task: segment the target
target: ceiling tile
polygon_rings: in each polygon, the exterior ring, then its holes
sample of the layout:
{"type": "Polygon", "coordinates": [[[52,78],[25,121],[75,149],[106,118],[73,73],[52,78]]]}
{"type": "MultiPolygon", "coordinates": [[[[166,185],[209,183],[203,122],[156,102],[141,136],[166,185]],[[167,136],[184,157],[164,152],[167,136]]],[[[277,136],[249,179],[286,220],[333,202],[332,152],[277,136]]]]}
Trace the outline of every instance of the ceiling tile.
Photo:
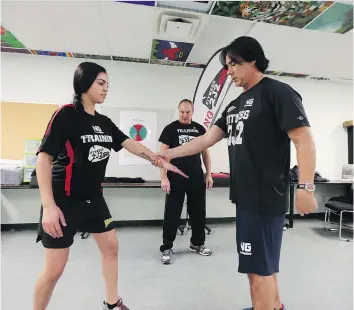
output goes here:
{"type": "Polygon", "coordinates": [[[19,2],[13,1],[11,2],[7,1],[2,3],[2,26],[8,30],[21,42],[28,48],[33,49],[43,49],[45,50],[55,48],[57,45],[58,40],[57,36],[52,33],[48,24],[48,20],[44,8],[40,2],[19,2]],[[21,9],[18,9],[20,5],[21,9]]]}
{"type": "Polygon", "coordinates": [[[102,14],[102,27],[104,27],[111,54],[117,56],[139,58],[149,58],[151,51],[153,33],[153,29],[155,17],[154,8],[141,5],[133,5],[124,3],[110,2],[99,3],[102,14]]]}
{"type": "Polygon", "coordinates": [[[21,10],[18,9],[19,2],[7,2],[3,3],[3,25],[8,28],[30,49],[46,51],[62,51],[93,54],[104,54],[109,53],[108,43],[102,26],[98,3],[94,2],[69,2],[49,1],[47,2],[27,1],[21,3],[21,10]]]}
{"type": "Polygon", "coordinates": [[[188,59],[188,62],[206,63],[213,54],[220,48],[227,45],[236,38],[245,34],[248,33],[253,26],[253,23],[246,21],[215,16],[211,16],[209,21],[206,25],[201,36],[194,46],[192,50],[188,59]]]}
{"type": "Polygon", "coordinates": [[[212,14],[216,15],[242,19],[247,20],[287,26],[299,28],[303,27],[313,20],[332,5],[334,1],[217,1],[217,2],[213,9],[212,14]]]}
{"type": "Polygon", "coordinates": [[[317,30],[322,31],[333,33],[339,33],[343,34],[353,29],[353,4],[334,3],[331,7],[305,27],[305,29],[317,30]]]}
{"type": "Polygon", "coordinates": [[[189,54],[193,47],[193,44],[189,43],[158,40],[153,40],[151,56],[151,59],[169,60],[170,61],[186,62],[189,54]]]}
{"type": "Polygon", "coordinates": [[[108,42],[105,32],[105,28],[102,22],[102,17],[100,14],[100,7],[98,2],[89,1],[85,2],[68,2],[62,3],[59,1],[44,2],[46,3],[41,2],[41,6],[45,9],[46,14],[48,18],[48,24],[54,31],[53,35],[57,35],[57,50],[61,48],[74,53],[78,53],[102,55],[109,55],[110,53],[108,42]]]}
{"type": "Polygon", "coordinates": [[[338,34],[333,34],[316,31],[309,31],[288,27],[280,27],[270,24],[258,24],[250,31],[249,35],[257,39],[263,47],[267,58],[270,60],[270,70],[276,70],[304,74],[329,76],[346,78],[352,76],[353,58],[353,43],[352,38],[338,34]]]}
{"type": "MultiPolygon", "coordinates": [[[[208,15],[195,12],[190,12],[173,9],[159,8],[155,8],[156,16],[155,24],[154,29],[154,39],[166,40],[182,42],[189,43],[195,43],[199,38],[204,31],[205,26],[208,22],[210,16],[208,15]],[[172,33],[168,31],[167,24],[169,22],[177,22],[188,25],[191,25],[191,28],[188,34],[178,35],[178,33],[172,33]]],[[[175,27],[179,27],[180,24],[175,26],[175,27]]]]}

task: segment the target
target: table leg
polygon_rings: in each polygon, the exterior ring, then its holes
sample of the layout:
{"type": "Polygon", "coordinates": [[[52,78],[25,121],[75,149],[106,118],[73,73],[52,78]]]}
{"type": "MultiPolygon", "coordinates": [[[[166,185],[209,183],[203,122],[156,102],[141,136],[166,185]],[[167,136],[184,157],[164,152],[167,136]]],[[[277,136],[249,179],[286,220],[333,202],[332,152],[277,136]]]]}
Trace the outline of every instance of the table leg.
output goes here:
{"type": "Polygon", "coordinates": [[[293,224],[294,210],[294,197],[295,191],[294,186],[290,186],[290,200],[289,217],[289,228],[293,228],[293,224]]]}

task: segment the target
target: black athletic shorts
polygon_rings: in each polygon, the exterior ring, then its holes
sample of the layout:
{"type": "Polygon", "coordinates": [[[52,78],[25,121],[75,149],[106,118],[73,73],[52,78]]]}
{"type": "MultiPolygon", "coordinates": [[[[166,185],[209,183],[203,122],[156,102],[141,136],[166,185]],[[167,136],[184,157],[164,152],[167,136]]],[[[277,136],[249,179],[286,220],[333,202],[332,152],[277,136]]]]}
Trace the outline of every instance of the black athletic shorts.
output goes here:
{"type": "Polygon", "coordinates": [[[268,276],[279,272],[279,265],[285,215],[263,215],[237,208],[236,227],[237,250],[239,255],[239,263],[238,272],[242,273],[253,274],[264,276],[268,276]]]}
{"type": "Polygon", "coordinates": [[[59,195],[54,195],[54,199],[57,205],[62,211],[67,225],[63,227],[60,222],[63,234],[63,237],[57,238],[53,238],[43,230],[42,223],[43,207],[41,207],[39,225],[38,230],[38,234],[36,242],[42,241],[44,247],[49,248],[65,248],[70,247],[73,243],[75,234],[79,231],[93,233],[100,233],[109,231],[115,228],[114,222],[112,220],[110,212],[105,200],[103,197],[96,198],[91,200],[78,200],[61,194],[59,195]]]}

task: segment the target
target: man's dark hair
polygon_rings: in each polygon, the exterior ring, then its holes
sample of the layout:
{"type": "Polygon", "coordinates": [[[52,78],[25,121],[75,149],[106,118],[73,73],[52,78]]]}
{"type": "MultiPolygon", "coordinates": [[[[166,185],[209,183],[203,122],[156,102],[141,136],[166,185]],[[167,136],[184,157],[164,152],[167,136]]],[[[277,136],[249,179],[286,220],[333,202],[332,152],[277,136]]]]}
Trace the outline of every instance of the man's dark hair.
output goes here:
{"type": "Polygon", "coordinates": [[[231,43],[228,46],[224,47],[220,55],[220,60],[223,66],[227,69],[226,60],[226,55],[230,58],[232,62],[237,64],[241,64],[245,62],[250,62],[255,61],[255,66],[260,72],[264,73],[268,67],[269,61],[265,56],[263,49],[259,42],[255,39],[251,37],[246,36],[242,36],[237,38],[231,43]]]}
{"type": "Polygon", "coordinates": [[[87,92],[97,77],[99,73],[106,73],[105,68],[93,62],[84,62],[79,64],[74,74],[73,85],[74,91],[75,91],[73,103],[78,111],[79,110],[83,109],[81,98],[82,94],[87,92]]]}
{"type": "Polygon", "coordinates": [[[187,102],[191,104],[191,105],[193,109],[193,104],[191,100],[187,99],[183,99],[179,102],[178,107],[184,102],[187,102]]]}

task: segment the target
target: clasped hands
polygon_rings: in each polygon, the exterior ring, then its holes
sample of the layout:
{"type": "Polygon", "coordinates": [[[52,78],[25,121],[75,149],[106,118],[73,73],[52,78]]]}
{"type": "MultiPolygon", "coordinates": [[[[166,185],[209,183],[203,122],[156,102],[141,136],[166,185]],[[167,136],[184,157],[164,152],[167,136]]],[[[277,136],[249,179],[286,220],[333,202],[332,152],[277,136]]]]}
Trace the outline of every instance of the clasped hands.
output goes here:
{"type": "Polygon", "coordinates": [[[170,163],[170,161],[172,158],[167,155],[167,154],[163,152],[159,152],[154,155],[152,159],[152,164],[157,167],[163,168],[167,170],[178,174],[184,177],[184,178],[188,178],[188,176],[179,169],[170,163]]]}

